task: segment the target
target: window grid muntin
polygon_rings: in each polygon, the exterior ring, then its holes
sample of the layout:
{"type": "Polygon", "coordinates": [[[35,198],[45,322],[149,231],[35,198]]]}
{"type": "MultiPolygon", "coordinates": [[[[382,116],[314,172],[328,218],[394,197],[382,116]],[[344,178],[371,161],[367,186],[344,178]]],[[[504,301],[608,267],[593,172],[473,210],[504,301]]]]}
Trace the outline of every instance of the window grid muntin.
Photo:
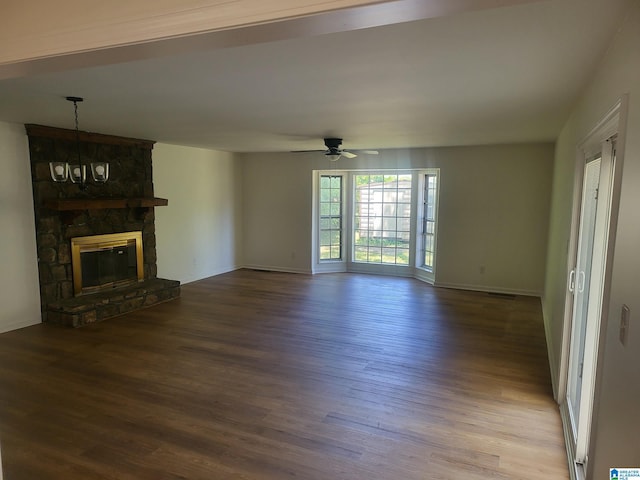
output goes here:
{"type": "Polygon", "coordinates": [[[409,266],[409,261],[411,226],[411,216],[412,174],[363,174],[354,176],[354,217],[353,240],[353,261],[357,263],[366,263],[409,266]]]}
{"type": "Polygon", "coordinates": [[[319,236],[319,261],[337,261],[342,260],[343,218],[343,179],[342,175],[320,175],[319,236]]]}
{"type": "Polygon", "coordinates": [[[422,267],[432,271],[433,269],[435,254],[435,226],[436,220],[435,216],[436,208],[437,182],[437,175],[430,173],[424,175],[423,206],[422,230],[421,234],[422,240],[422,267]]]}

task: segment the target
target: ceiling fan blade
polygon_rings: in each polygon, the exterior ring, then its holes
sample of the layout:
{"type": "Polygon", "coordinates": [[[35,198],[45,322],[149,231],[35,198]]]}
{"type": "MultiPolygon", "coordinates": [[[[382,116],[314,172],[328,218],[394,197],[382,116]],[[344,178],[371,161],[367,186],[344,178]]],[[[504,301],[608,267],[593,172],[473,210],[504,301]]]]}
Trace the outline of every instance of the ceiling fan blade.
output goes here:
{"type": "Polygon", "coordinates": [[[347,151],[343,151],[339,153],[346,158],[353,158],[358,157],[356,156],[358,155],[351,152],[347,151]]]}
{"type": "Polygon", "coordinates": [[[380,153],[376,150],[359,150],[360,154],[361,153],[372,155],[377,155],[380,153]]]}
{"type": "Polygon", "coordinates": [[[296,151],[292,151],[289,153],[313,153],[322,152],[326,152],[326,150],[298,150],[296,151]]]}

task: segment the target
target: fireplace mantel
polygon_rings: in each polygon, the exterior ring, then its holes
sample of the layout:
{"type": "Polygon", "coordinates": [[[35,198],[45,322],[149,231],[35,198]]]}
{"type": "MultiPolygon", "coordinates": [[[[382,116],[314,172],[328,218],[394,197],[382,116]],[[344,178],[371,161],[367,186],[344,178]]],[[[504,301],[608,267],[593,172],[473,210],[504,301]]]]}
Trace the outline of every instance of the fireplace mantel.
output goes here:
{"type": "Polygon", "coordinates": [[[44,199],[43,204],[44,208],[56,211],[88,210],[111,209],[138,208],[145,208],[161,206],[168,206],[168,199],[153,197],[121,198],[110,198],[74,198],[56,199],[54,198],[44,199]]]}

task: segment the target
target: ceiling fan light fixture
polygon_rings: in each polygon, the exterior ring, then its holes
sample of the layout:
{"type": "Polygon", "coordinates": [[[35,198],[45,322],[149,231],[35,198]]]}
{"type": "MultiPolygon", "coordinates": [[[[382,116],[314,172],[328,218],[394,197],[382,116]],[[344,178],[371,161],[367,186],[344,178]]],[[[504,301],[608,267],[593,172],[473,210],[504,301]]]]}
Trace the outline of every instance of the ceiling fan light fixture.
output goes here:
{"type": "MultiPolygon", "coordinates": [[[[341,148],[342,142],[342,138],[335,138],[324,138],[326,150],[304,150],[292,151],[295,153],[322,152],[329,161],[334,162],[338,161],[341,158],[352,159],[358,156],[354,151],[341,148]]],[[[378,151],[374,150],[356,150],[356,152],[361,152],[367,154],[378,154],[378,151]]]]}

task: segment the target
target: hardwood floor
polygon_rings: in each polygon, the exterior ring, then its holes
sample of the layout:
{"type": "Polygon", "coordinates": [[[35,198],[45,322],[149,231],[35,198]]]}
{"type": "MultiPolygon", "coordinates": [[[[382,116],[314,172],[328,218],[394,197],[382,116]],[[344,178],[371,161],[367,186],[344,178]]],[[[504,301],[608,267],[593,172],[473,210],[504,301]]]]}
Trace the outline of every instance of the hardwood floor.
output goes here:
{"type": "Polygon", "coordinates": [[[345,274],[311,276],[241,270],[184,286],[181,299],[75,330],[43,324],[0,335],[0,438],[6,480],[44,479],[219,479],[390,480],[569,479],[558,408],[552,399],[539,300],[433,288],[413,279],[345,274]]]}

